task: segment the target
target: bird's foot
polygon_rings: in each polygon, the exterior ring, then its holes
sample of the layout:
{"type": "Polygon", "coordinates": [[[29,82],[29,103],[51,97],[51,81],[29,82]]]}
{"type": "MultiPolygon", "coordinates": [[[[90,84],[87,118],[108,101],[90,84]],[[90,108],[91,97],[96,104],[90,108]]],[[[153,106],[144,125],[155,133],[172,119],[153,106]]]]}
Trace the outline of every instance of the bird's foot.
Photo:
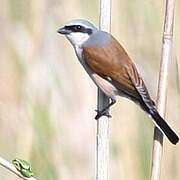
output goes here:
{"type": "Polygon", "coordinates": [[[94,110],[98,113],[97,114],[95,117],[96,121],[97,120],[101,117],[104,116],[108,116],[106,117],[111,118],[112,117],[106,109],[105,109],[101,111],[97,110],[94,110]]]}

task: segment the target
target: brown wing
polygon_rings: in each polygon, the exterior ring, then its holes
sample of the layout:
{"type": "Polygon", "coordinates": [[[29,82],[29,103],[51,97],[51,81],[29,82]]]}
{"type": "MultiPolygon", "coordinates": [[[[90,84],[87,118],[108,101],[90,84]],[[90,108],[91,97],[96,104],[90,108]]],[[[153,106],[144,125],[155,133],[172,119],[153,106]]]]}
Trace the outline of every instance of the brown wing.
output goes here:
{"type": "Polygon", "coordinates": [[[135,66],[131,60],[126,52],[116,39],[109,35],[109,42],[108,40],[106,46],[97,46],[94,48],[93,46],[89,46],[83,47],[83,52],[84,58],[86,62],[91,69],[98,74],[103,77],[107,77],[106,76],[111,78],[113,83],[116,87],[118,89],[122,92],[128,97],[133,100],[140,103],[143,107],[142,101],[148,102],[146,103],[150,105],[150,106],[154,104],[149,95],[145,85],[143,81],[139,75],[135,66]]]}

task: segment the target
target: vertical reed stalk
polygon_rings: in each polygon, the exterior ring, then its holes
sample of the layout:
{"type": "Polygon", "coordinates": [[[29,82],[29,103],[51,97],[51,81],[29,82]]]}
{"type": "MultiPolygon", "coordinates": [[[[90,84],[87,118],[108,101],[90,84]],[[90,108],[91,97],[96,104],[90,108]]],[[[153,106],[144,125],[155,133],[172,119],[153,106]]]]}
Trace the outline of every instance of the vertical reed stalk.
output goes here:
{"type": "MultiPolygon", "coordinates": [[[[109,159],[109,118],[105,116],[103,116],[97,120],[97,144],[96,171],[96,180],[108,180],[109,159]]],[[[99,23],[100,29],[109,32],[110,30],[111,8],[111,0],[101,0],[100,3],[100,19],[99,23]]],[[[98,109],[99,111],[103,109],[109,104],[109,101],[108,96],[107,98],[99,88],[98,91],[98,109]]]]}
{"type": "MultiPolygon", "coordinates": [[[[173,28],[174,16],[175,0],[166,0],[166,7],[165,14],[164,27],[162,41],[161,63],[160,67],[159,80],[159,81],[157,97],[157,106],[158,110],[162,117],[166,116],[165,115],[166,104],[167,90],[168,70],[169,63],[171,59],[172,48],[173,28]]],[[[160,178],[161,160],[162,156],[163,144],[163,135],[157,127],[155,127],[154,132],[153,148],[152,157],[151,176],[151,180],[159,180],[160,178]]]]}

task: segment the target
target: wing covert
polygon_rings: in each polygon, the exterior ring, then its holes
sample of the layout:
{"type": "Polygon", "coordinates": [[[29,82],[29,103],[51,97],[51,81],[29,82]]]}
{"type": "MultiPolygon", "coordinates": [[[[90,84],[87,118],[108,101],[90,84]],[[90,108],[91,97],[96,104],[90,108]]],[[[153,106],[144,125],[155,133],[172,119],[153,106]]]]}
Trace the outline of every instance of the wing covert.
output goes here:
{"type": "Polygon", "coordinates": [[[83,47],[83,56],[86,63],[90,68],[91,70],[99,75],[104,78],[105,77],[110,77],[114,86],[123,94],[120,95],[123,95],[143,105],[143,101],[148,107],[150,107],[154,106],[154,102],[151,99],[148,92],[146,87],[135,66],[124,49],[115,38],[108,34],[109,38],[109,41],[106,41],[106,44],[93,46],[93,45],[83,47]]]}

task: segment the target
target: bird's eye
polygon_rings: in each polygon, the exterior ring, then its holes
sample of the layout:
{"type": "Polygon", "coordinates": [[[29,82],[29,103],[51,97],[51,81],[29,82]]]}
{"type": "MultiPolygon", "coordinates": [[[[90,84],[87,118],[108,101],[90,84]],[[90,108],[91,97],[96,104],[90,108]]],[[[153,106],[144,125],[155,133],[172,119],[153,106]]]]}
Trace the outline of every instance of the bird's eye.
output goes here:
{"type": "Polygon", "coordinates": [[[81,26],[79,25],[78,24],[77,29],[81,29],[81,26]]]}
{"type": "Polygon", "coordinates": [[[80,25],[76,25],[78,26],[75,26],[75,31],[80,31],[81,30],[81,26],[80,25]]]}

